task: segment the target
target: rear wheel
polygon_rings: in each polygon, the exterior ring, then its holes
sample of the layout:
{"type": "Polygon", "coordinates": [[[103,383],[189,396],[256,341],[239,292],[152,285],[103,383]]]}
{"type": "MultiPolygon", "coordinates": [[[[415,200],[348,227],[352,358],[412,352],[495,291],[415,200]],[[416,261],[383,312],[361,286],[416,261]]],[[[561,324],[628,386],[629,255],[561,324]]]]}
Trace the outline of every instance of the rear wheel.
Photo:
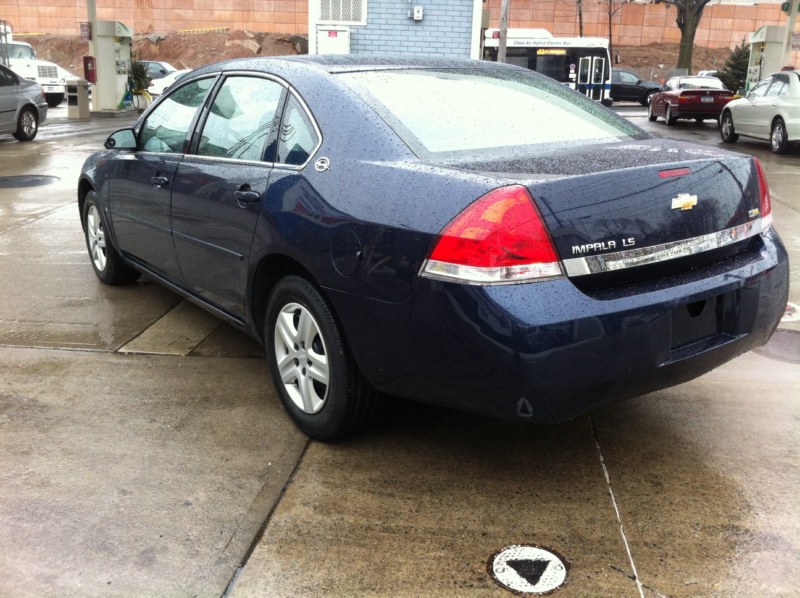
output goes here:
{"type": "Polygon", "coordinates": [[[726,143],[733,143],[737,141],[739,136],[735,131],[732,116],[730,112],[726,112],[722,114],[720,122],[720,133],[722,141],[726,143]]]}
{"type": "Polygon", "coordinates": [[[370,418],[374,410],[374,392],[363,379],[346,347],[342,333],[327,302],[313,285],[303,278],[296,276],[287,276],[275,286],[267,305],[264,341],[274,383],[284,407],[298,427],[314,439],[330,440],[353,432],[370,418]]]}
{"type": "Polygon", "coordinates": [[[34,109],[29,106],[22,109],[18,118],[16,131],[13,134],[14,138],[23,142],[32,140],[36,137],[38,130],[38,115],[34,109]]]}
{"type": "Polygon", "coordinates": [[[101,212],[96,203],[96,195],[95,191],[90,191],[85,198],[83,213],[83,225],[87,247],[93,268],[98,278],[103,282],[110,285],[117,285],[135,281],[139,277],[139,273],[126,264],[108,239],[106,226],[101,212]]]}
{"type": "Polygon", "coordinates": [[[673,126],[677,123],[677,118],[673,116],[671,106],[668,104],[665,111],[665,121],[668,126],[673,126]]]}
{"type": "Polygon", "coordinates": [[[657,116],[655,115],[653,105],[651,101],[648,105],[648,120],[652,122],[657,120],[657,116]]]}
{"type": "Polygon", "coordinates": [[[772,151],[778,154],[782,154],[788,151],[789,144],[788,137],[784,121],[779,116],[773,124],[770,139],[772,151]]]}

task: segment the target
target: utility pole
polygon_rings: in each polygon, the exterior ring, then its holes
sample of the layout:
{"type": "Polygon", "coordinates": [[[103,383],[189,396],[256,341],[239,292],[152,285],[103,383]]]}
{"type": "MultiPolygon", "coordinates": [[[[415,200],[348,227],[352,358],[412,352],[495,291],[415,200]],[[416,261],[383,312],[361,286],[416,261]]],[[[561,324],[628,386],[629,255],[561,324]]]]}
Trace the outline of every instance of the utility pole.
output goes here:
{"type": "Polygon", "coordinates": [[[506,62],[506,54],[507,38],[508,22],[510,6],[510,0],[502,0],[499,32],[498,51],[497,62],[506,62]]]}
{"type": "Polygon", "coordinates": [[[792,50],[792,39],[795,27],[796,19],[800,5],[800,0],[789,0],[788,5],[789,5],[788,16],[786,27],[786,33],[784,38],[781,59],[781,67],[786,66],[790,64],[790,54],[792,50]]]}

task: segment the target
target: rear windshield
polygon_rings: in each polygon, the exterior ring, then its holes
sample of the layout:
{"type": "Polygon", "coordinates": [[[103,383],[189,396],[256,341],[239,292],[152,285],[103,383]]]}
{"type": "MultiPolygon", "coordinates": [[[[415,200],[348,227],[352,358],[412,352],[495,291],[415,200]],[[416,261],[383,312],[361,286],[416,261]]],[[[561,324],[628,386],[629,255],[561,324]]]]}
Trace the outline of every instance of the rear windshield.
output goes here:
{"type": "Polygon", "coordinates": [[[399,70],[346,73],[340,75],[375,109],[409,146],[420,154],[468,152],[484,149],[494,149],[501,153],[535,147],[596,144],[650,137],[646,133],[602,106],[550,79],[524,70],[475,70],[399,70]]]}
{"type": "Polygon", "coordinates": [[[719,79],[712,77],[696,77],[694,78],[688,78],[680,79],[679,88],[682,89],[699,89],[703,88],[710,89],[716,89],[725,90],[724,84],[719,79]]]}

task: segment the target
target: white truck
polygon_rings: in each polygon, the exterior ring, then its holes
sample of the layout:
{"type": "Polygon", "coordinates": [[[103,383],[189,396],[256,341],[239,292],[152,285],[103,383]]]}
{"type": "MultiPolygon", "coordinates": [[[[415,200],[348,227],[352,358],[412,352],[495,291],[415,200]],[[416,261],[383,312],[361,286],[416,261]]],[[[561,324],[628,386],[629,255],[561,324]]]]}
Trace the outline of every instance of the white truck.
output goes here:
{"type": "Polygon", "coordinates": [[[0,22],[0,63],[6,66],[20,76],[38,82],[41,86],[49,107],[56,107],[64,100],[66,89],[66,79],[74,77],[70,72],[53,63],[37,59],[35,51],[29,43],[12,40],[10,28],[5,22],[0,22]]]}

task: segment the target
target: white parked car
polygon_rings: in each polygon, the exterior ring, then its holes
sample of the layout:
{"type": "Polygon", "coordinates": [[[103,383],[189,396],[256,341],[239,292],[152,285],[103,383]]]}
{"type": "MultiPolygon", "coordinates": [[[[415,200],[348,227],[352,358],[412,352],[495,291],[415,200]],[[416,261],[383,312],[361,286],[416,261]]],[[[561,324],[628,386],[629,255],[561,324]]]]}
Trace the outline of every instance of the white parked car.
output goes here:
{"type": "Polygon", "coordinates": [[[173,71],[163,77],[157,79],[153,79],[148,89],[148,93],[152,96],[155,97],[162,94],[165,90],[179,79],[191,71],[191,69],[184,69],[173,71]]]}
{"type": "Polygon", "coordinates": [[[792,143],[800,142],[800,70],[773,73],[757,83],[745,97],[731,101],[724,107],[720,120],[720,131],[722,140],[727,143],[734,143],[740,135],[770,142],[772,150],[776,153],[785,153],[792,143]]]}

